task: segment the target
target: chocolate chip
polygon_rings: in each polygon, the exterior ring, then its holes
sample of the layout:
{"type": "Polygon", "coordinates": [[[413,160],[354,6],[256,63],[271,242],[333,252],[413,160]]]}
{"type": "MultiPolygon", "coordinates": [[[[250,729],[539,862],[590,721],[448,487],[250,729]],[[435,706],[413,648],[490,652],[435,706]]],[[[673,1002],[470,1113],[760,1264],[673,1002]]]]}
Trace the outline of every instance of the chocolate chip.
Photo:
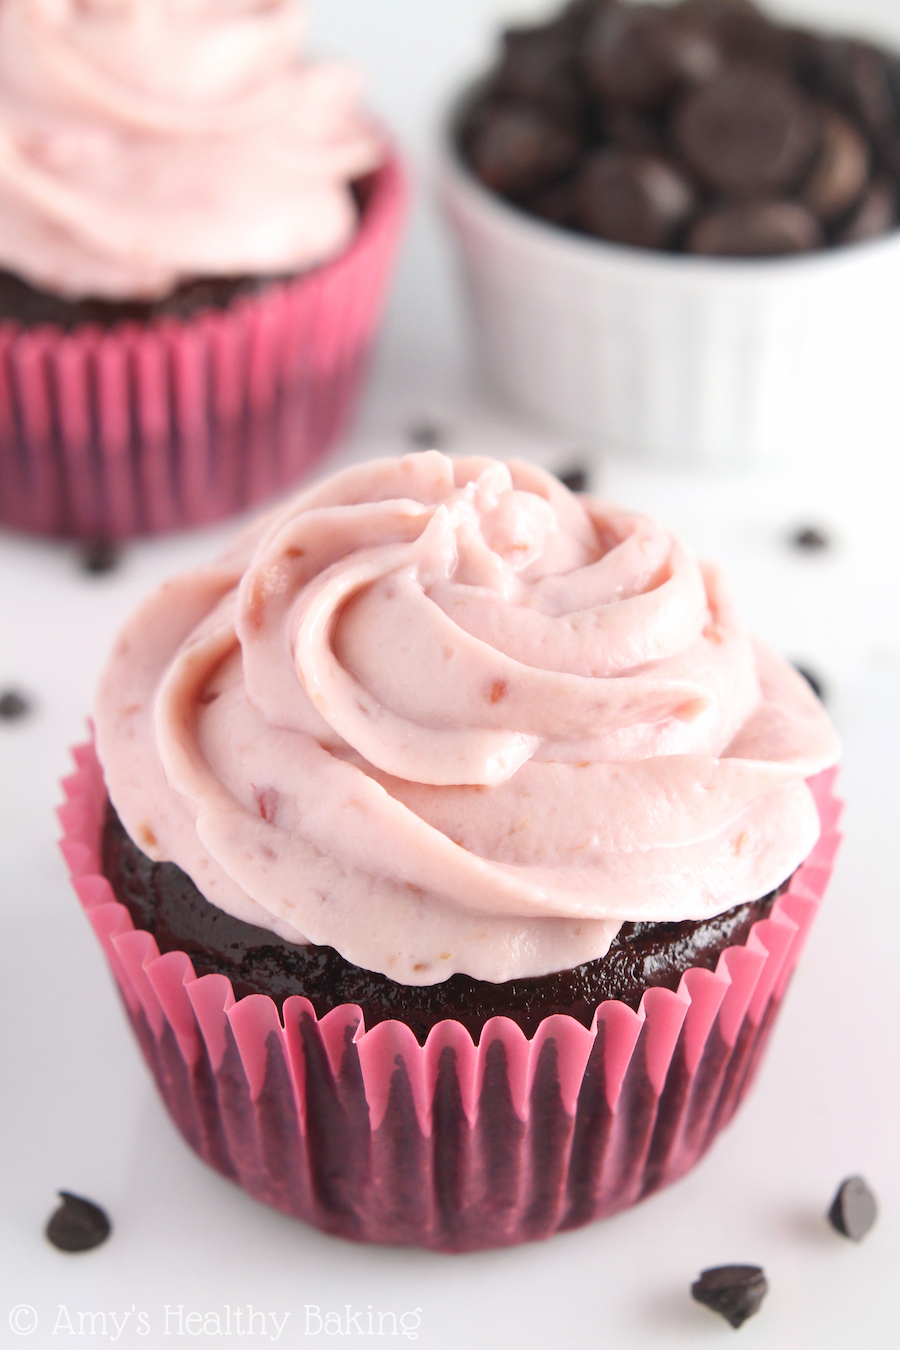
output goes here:
{"type": "Polygon", "coordinates": [[[485,109],[472,132],[469,155],[473,170],[482,183],[494,191],[515,198],[536,190],[554,178],[561,176],[574,165],[579,149],[579,140],[572,130],[556,121],[545,110],[523,104],[507,104],[485,109]]]}
{"type": "Polygon", "coordinates": [[[823,551],[831,547],[831,538],[824,529],[814,526],[799,527],[791,536],[790,541],[795,548],[805,551],[814,552],[823,551]]]}
{"type": "Polygon", "coordinates": [[[879,237],[892,229],[896,225],[898,210],[898,185],[882,175],[872,180],[850,217],[843,225],[837,237],[840,243],[857,243],[879,237]]]}
{"type": "Polygon", "coordinates": [[[604,102],[621,104],[638,109],[651,109],[659,106],[681,82],[694,84],[709,79],[721,67],[721,54],[708,33],[688,15],[650,5],[613,5],[601,11],[590,24],[582,45],[582,61],[588,83],[596,96],[604,102]]]}
{"type": "Polygon", "coordinates": [[[577,179],[570,177],[552,184],[529,196],[524,203],[529,211],[541,218],[553,224],[566,227],[574,225],[576,212],[576,193],[577,179]]]}
{"type": "Polygon", "coordinates": [[[616,105],[601,109],[597,122],[597,129],[602,137],[620,148],[641,153],[659,154],[664,148],[664,139],[661,129],[656,120],[633,109],[616,105]]]}
{"type": "Polygon", "coordinates": [[[106,539],[98,539],[90,542],[84,546],[81,556],[81,567],[84,572],[95,575],[104,574],[113,570],[117,567],[120,556],[119,550],[115,543],[106,539]]]}
{"type": "Polygon", "coordinates": [[[421,420],[408,427],[407,436],[411,443],[423,449],[439,449],[445,440],[445,430],[435,423],[427,420],[421,420]]]}
{"type": "Polygon", "coordinates": [[[574,466],[568,470],[557,475],[564,486],[574,493],[584,492],[588,488],[590,477],[588,470],[582,466],[574,466]]]}
{"type": "Polygon", "coordinates": [[[575,220],[580,229],[601,238],[644,248],[662,248],[667,246],[676,230],[694,210],[694,195],[690,184],[669,162],[656,156],[644,155],[608,147],[587,157],[576,187],[575,220]]]}
{"type": "Polygon", "coordinates": [[[856,1242],[861,1241],[873,1226],[877,1217],[877,1204],[874,1196],[863,1178],[855,1176],[843,1181],[828,1212],[828,1219],[836,1231],[856,1242]]]}
{"type": "Polygon", "coordinates": [[[60,1250],[68,1252],[79,1252],[89,1250],[103,1243],[110,1234],[111,1224],[104,1210],[93,1202],[65,1191],[59,1191],[59,1195],[63,1203],[53,1214],[46,1225],[45,1233],[49,1241],[60,1250]]]}
{"type": "Polygon", "coordinates": [[[898,123],[898,106],[891,69],[886,55],[868,44],[837,37],[818,38],[810,58],[810,80],[820,92],[838,102],[852,115],[858,117],[869,130],[876,134],[898,123]]]}
{"type": "Polygon", "coordinates": [[[733,1328],[738,1328],[751,1316],[757,1313],[768,1290],[768,1285],[762,1268],[750,1265],[731,1265],[707,1269],[702,1272],[700,1278],[691,1285],[691,1292],[694,1299],[723,1316],[733,1328]]]}
{"type": "Polygon", "coordinates": [[[26,716],[31,710],[31,701],[17,690],[10,689],[3,692],[0,696],[0,719],[8,721],[16,721],[26,716]]]}
{"type": "Polygon", "coordinates": [[[793,664],[795,669],[806,681],[816,696],[821,702],[825,703],[825,692],[823,683],[820,678],[806,667],[795,662],[793,664]]]}
{"type": "Polygon", "coordinates": [[[749,62],[762,65],[788,66],[792,64],[794,41],[790,31],[769,21],[750,0],[687,0],[679,8],[702,24],[719,49],[723,58],[731,64],[749,62]]]}
{"type": "Polygon", "coordinates": [[[692,226],[686,238],[686,250],[699,254],[735,257],[752,257],[775,256],[807,251],[822,246],[824,239],[820,225],[810,211],[796,201],[781,200],[740,203],[711,209],[699,217],[692,226]]]}
{"type": "Polygon", "coordinates": [[[675,111],[672,126],[673,140],[685,161],[708,187],[732,196],[752,197],[793,187],[810,164],[818,145],[819,129],[817,111],[812,101],[777,72],[747,65],[733,68],[686,96],[675,111]]]}
{"type": "Polygon", "coordinates": [[[846,213],[858,200],[867,182],[871,161],[870,145],[855,125],[844,115],[831,108],[823,107],[820,111],[820,143],[812,168],[801,189],[801,200],[821,219],[829,221],[846,213]]]}
{"type": "Polygon", "coordinates": [[[494,91],[510,98],[528,100],[543,104],[564,116],[575,115],[584,100],[575,58],[575,33],[571,24],[561,20],[538,27],[507,29],[503,34],[503,55],[492,81],[494,91]]]}

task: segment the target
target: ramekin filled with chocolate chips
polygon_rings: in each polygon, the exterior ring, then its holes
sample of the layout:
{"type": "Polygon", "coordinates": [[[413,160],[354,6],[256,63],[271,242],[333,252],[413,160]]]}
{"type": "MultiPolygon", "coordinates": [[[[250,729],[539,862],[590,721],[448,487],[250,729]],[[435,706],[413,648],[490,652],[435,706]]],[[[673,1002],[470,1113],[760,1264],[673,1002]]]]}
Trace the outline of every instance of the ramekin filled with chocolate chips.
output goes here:
{"type": "Polygon", "coordinates": [[[745,0],[686,0],[673,4],[628,4],[615,0],[576,0],[542,25],[505,30],[495,65],[454,108],[443,167],[442,195],[460,245],[487,377],[518,409],[595,448],[677,463],[738,464],[826,447],[858,426],[855,410],[876,396],[900,303],[900,56],[868,41],[795,27],[745,0]]]}

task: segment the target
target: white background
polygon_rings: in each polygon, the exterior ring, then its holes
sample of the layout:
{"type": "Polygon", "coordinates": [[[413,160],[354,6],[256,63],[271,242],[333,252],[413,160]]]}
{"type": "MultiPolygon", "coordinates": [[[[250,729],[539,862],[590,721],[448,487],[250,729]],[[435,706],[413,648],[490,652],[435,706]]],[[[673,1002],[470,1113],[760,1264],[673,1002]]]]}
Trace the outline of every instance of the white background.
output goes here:
{"type": "MultiPolygon", "coordinates": [[[[900,1107],[898,779],[900,756],[900,429],[884,424],[834,462],[727,478],[652,473],[623,464],[592,462],[594,490],[659,516],[697,550],[725,562],[748,620],[764,638],[821,674],[845,747],[846,840],[830,893],[807,949],[755,1091],[704,1163],[683,1182],[614,1220],[529,1247],[460,1257],[355,1246],[328,1238],[257,1204],[194,1158],[169,1122],[130,1036],[100,951],[64,875],[53,814],[70,744],[81,738],[99,668],[116,629],[140,597],[163,576],[211,557],[234,526],[132,546],[109,576],[85,577],[71,547],[0,535],[0,689],[17,685],[36,701],[30,718],[0,725],[0,821],[3,1170],[1,1347],[107,1344],[116,1335],[71,1337],[61,1304],[77,1333],[79,1312],[130,1313],[121,1346],[248,1345],[271,1343],[261,1337],[181,1336],[163,1306],[224,1316],[226,1304],[289,1316],[280,1344],[300,1346],[330,1343],[307,1332],[304,1308],[422,1312],[417,1346],[524,1350],[549,1346],[619,1350],[728,1344],[732,1329],[689,1299],[688,1286],[703,1266],[735,1261],[763,1264],[772,1288],[761,1313],[740,1331],[742,1345],[778,1350],[895,1347],[900,1339],[900,1107]],[[48,1246],[41,1232],[60,1186],[105,1204],[116,1225],[111,1240],[93,1253],[67,1257],[48,1246]],[[878,1225],[860,1247],[835,1235],[822,1218],[839,1181],[854,1171],[866,1176],[882,1201],[878,1225]],[[804,523],[827,528],[836,545],[821,555],[800,555],[786,541],[804,523]],[[12,1334],[8,1311],[21,1303],[34,1308],[39,1324],[31,1338],[12,1334]],[[135,1335],[142,1311],[151,1334],[135,1335]]],[[[366,67],[373,103],[396,131],[417,172],[418,198],[371,387],[356,433],[328,463],[408,448],[408,427],[425,418],[442,428],[447,450],[526,454],[561,470],[583,459],[584,449],[516,425],[478,389],[468,362],[465,325],[448,247],[428,197],[430,147],[441,109],[454,86],[487,59],[496,18],[540,12],[546,6],[471,0],[320,0],[312,31],[316,47],[350,55],[366,67]]],[[[900,38],[900,0],[809,0],[790,9],[900,38]]],[[[350,1336],[332,1344],[403,1344],[402,1338],[350,1336]]]]}

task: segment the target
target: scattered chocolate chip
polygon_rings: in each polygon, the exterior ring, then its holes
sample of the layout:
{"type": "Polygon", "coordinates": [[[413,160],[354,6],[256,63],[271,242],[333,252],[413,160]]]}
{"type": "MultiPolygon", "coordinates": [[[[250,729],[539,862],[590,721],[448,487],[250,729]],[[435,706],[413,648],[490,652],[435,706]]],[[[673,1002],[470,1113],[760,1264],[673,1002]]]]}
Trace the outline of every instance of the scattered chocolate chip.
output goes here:
{"type": "Polygon", "coordinates": [[[557,225],[569,227],[575,224],[577,179],[569,177],[552,184],[529,196],[524,204],[528,210],[540,218],[557,225]]]}
{"type": "Polygon", "coordinates": [[[879,237],[893,229],[897,221],[899,192],[897,184],[884,176],[878,176],[871,182],[849,219],[845,222],[838,235],[838,241],[844,243],[858,243],[879,237]]]}
{"type": "Polygon", "coordinates": [[[63,1203],[53,1214],[47,1223],[45,1231],[48,1239],[58,1249],[68,1252],[79,1252],[89,1250],[101,1244],[110,1235],[111,1225],[105,1211],[93,1202],[65,1191],[59,1191],[59,1195],[63,1203]]]}
{"type": "Polygon", "coordinates": [[[825,692],[822,680],[808,668],[794,661],[793,665],[796,670],[806,681],[816,696],[821,702],[825,703],[825,692]]]}
{"type": "Polygon", "coordinates": [[[874,1196],[863,1178],[855,1176],[843,1181],[828,1212],[828,1219],[835,1230],[844,1236],[856,1242],[861,1241],[873,1226],[877,1217],[877,1204],[874,1196]]]}
{"type": "Polygon", "coordinates": [[[694,1299],[724,1317],[733,1328],[738,1328],[750,1317],[757,1313],[768,1290],[768,1285],[762,1268],[750,1265],[731,1265],[707,1269],[702,1272],[700,1278],[691,1285],[691,1292],[694,1299]]]}
{"type": "Polygon", "coordinates": [[[792,187],[808,167],[818,146],[819,126],[816,108],[812,101],[776,71],[749,65],[730,69],[686,96],[675,111],[672,126],[673,141],[687,164],[709,188],[731,195],[751,197],[792,187]]]}
{"type": "Polygon", "coordinates": [[[871,161],[871,153],[868,143],[860,131],[847,117],[833,109],[821,108],[820,113],[820,144],[811,170],[801,189],[801,199],[821,220],[830,221],[846,213],[858,201],[868,179],[871,161]]]}
{"type": "Polygon", "coordinates": [[[805,526],[797,529],[791,536],[790,541],[793,546],[798,549],[811,552],[824,551],[831,546],[831,538],[823,528],[812,526],[805,526]]]}
{"type": "Polygon", "coordinates": [[[643,153],[658,154],[665,150],[664,135],[656,120],[631,108],[615,105],[601,109],[597,121],[597,130],[603,138],[622,149],[643,153]]]}
{"type": "Polygon", "coordinates": [[[575,222],[582,230],[601,238],[644,248],[662,248],[667,246],[677,228],[687,219],[694,207],[694,194],[689,184],[672,165],[662,158],[606,147],[587,158],[575,189],[575,222]]]}
{"type": "Polygon", "coordinates": [[[573,167],[580,148],[579,139],[573,130],[557,121],[540,107],[523,104],[502,104],[484,110],[473,130],[469,147],[469,156],[475,174],[484,185],[500,194],[516,198],[536,190],[573,167]]]}
{"type": "Polygon", "coordinates": [[[439,449],[446,439],[444,429],[435,423],[427,420],[422,420],[411,425],[408,430],[407,437],[411,443],[423,449],[439,449]]]}
{"type": "Polygon", "coordinates": [[[21,719],[31,711],[31,701],[17,690],[10,689],[3,692],[0,696],[0,720],[13,721],[21,719]]]}
{"type": "Polygon", "coordinates": [[[776,256],[808,251],[822,245],[823,239],[821,227],[811,212],[797,202],[786,200],[739,203],[711,209],[700,216],[691,227],[685,240],[687,251],[699,254],[728,257],[755,257],[776,256]]]}
{"type": "Polygon", "coordinates": [[[96,575],[107,573],[113,570],[117,567],[120,555],[118,547],[110,540],[104,539],[98,539],[85,544],[81,556],[81,567],[84,572],[96,575]]]}
{"type": "Polygon", "coordinates": [[[574,466],[568,470],[557,475],[564,486],[574,493],[586,491],[590,481],[588,469],[581,466],[574,466]]]}

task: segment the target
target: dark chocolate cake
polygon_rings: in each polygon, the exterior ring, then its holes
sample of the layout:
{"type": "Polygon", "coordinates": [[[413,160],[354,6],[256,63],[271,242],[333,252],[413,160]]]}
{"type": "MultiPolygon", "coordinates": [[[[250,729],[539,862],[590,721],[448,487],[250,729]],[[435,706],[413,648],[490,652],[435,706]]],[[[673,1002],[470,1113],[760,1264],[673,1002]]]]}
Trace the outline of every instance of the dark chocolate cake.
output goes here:
{"type": "Polygon", "coordinates": [[[291,995],[307,996],[319,1016],[346,1002],[361,1006],[367,1028],[394,1017],[405,1022],[423,1044],[430,1029],[443,1018],[456,1018],[477,1039],[487,1020],[499,1014],[513,1019],[529,1037],[549,1014],[568,1014],[589,1028],[597,1004],[616,998],[636,1010],[646,989],[656,986],[676,990],[682,974],[693,966],[714,969],[725,947],[744,944],[754,923],[768,917],[775,899],[788,883],[758,900],[741,904],[707,920],[664,923],[624,923],[605,957],[568,970],[541,977],[519,979],[499,985],[457,974],[438,984],[411,987],[351,964],[328,946],[290,944],[272,932],[233,918],[207,901],[188,875],[172,862],[154,863],[132,842],[110,804],[103,834],[101,863],[118,900],[128,908],[135,926],[153,934],[161,953],[180,949],[189,955],[198,976],[218,972],[230,978],[237,999],[256,992],[268,995],[280,1006],[291,995]]]}

